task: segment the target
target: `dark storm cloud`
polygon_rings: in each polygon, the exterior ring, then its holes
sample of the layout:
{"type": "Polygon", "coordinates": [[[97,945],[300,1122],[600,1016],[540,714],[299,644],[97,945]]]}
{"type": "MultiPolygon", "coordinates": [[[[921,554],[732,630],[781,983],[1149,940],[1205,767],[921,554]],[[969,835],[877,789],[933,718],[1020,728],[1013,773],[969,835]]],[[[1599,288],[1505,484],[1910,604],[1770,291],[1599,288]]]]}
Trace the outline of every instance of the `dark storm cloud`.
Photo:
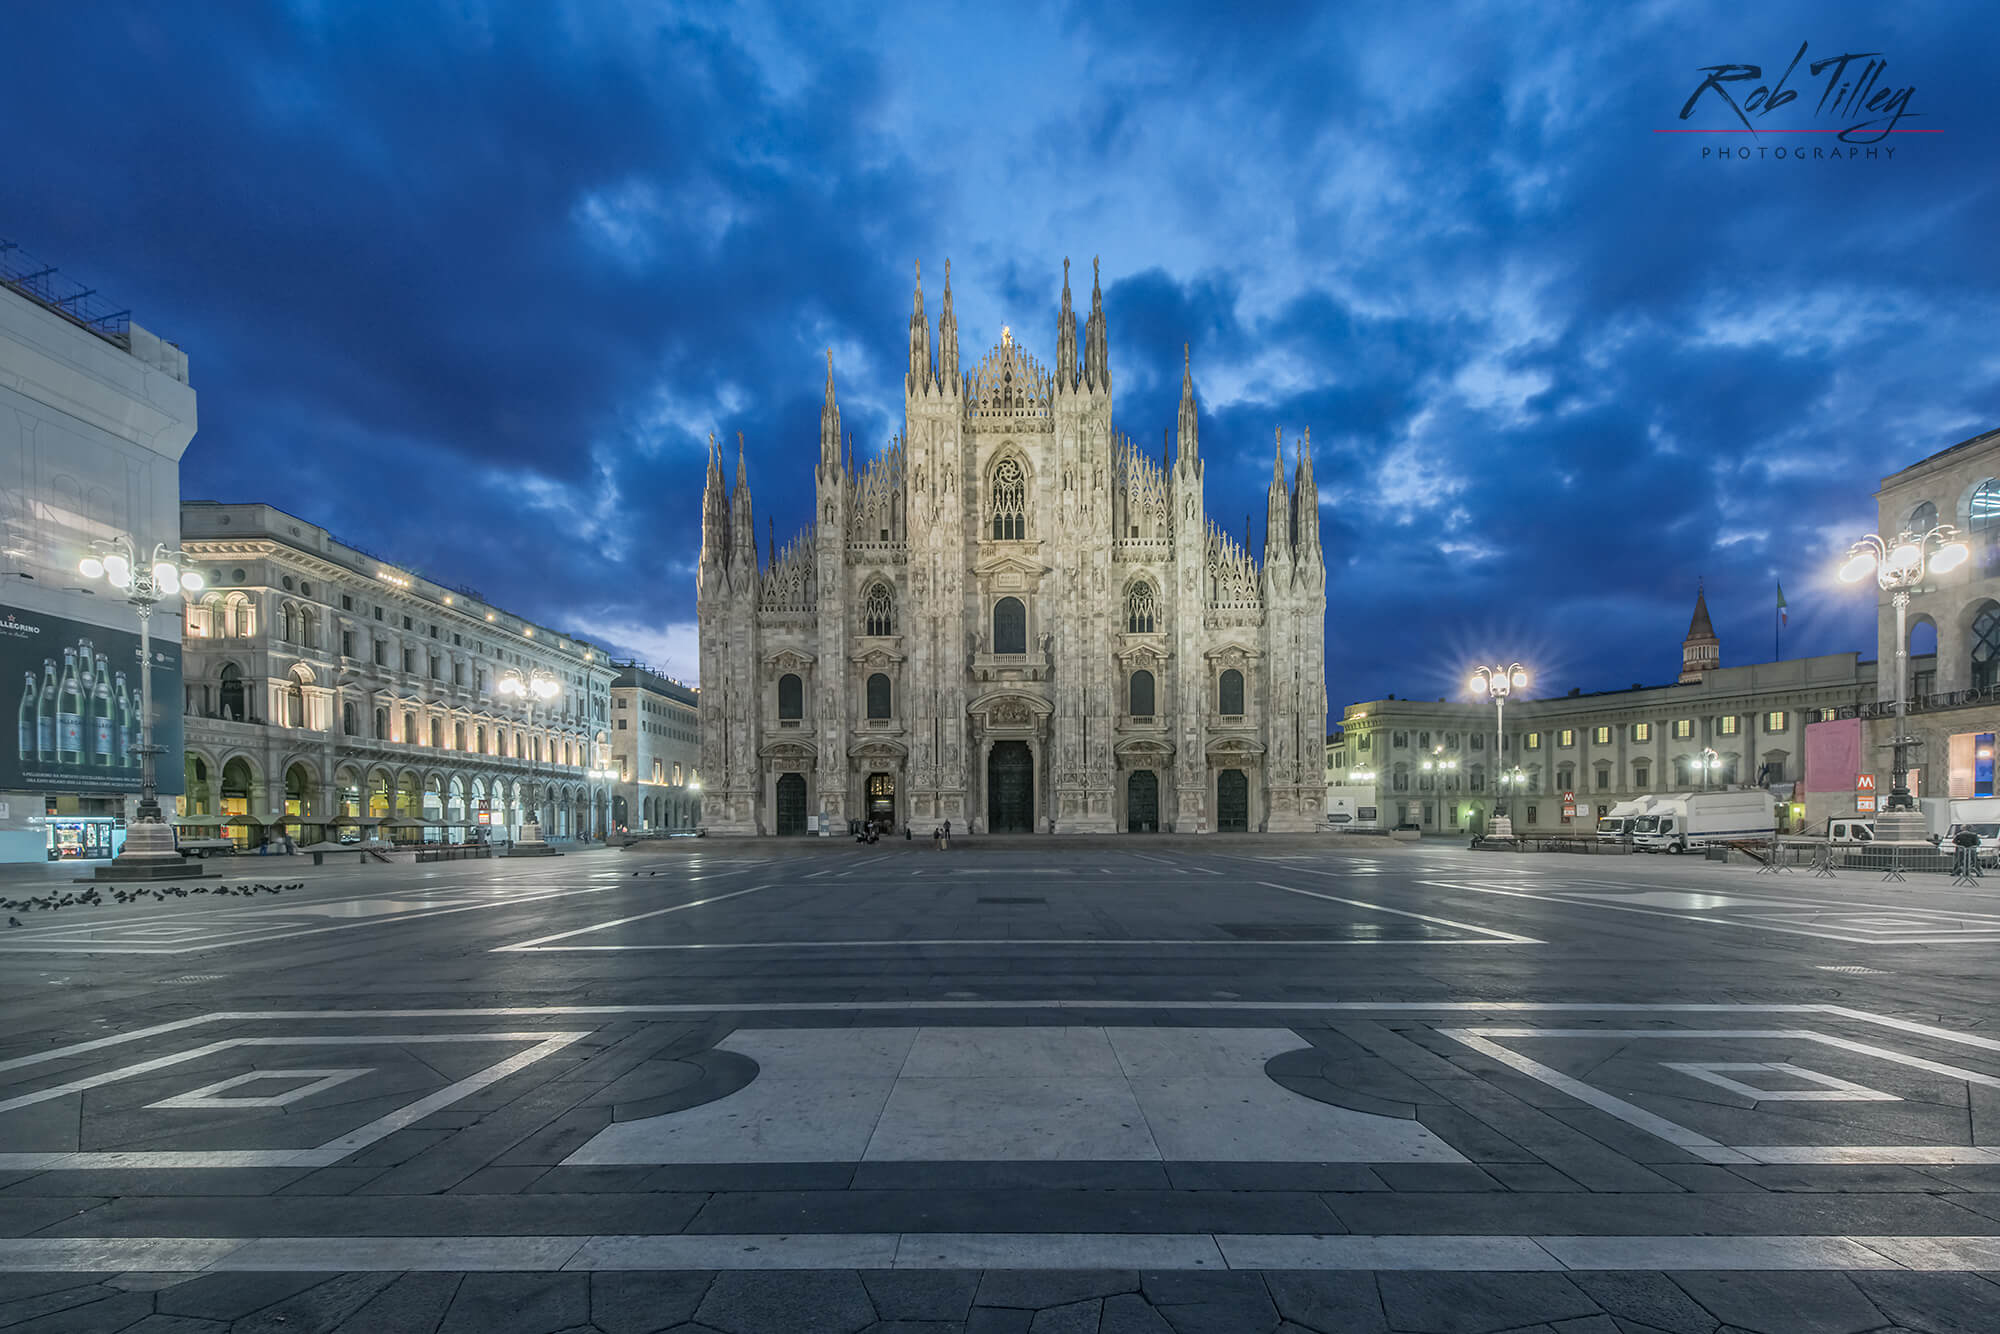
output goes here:
{"type": "Polygon", "coordinates": [[[1872,610],[1822,577],[1841,540],[1871,523],[1879,476],[2000,420],[2000,375],[1990,354],[1997,188],[1976,151],[1986,128],[1968,9],[1803,6],[1381,12],[1314,5],[1092,7],[971,14],[654,6],[297,5],[166,13],[157,6],[27,7],[11,17],[0,77],[13,183],[0,231],[99,287],[189,349],[203,424],[184,466],[185,494],[269,501],[502,604],[668,659],[687,651],[705,437],[745,438],[760,521],[782,541],[809,519],[825,346],[834,346],[844,425],[866,458],[898,430],[912,260],[922,256],[932,329],[949,253],[968,370],[1007,323],[1051,365],[1063,254],[1081,317],[1100,253],[1121,429],[1150,452],[1175,420],[1183,343],[1192,346],[1211,515],[1259,548],[1274,434],[1312,429],[1332,587],[1328,639],[1333,700],[1452,691],[1470,655],[1538,656],[1550,687],[1608,688],[1670,674],[1697,577],[1705,577],[1727,662],[1768,657],[1772,581],[1785,578],[1794,613],[1787,652],[1872,650],[1872,610]],[[1899,135],[1894,163],[1703,165],[1691,136],[1661,136],[1703,63],[1786,59],[1799,42],[1887,51],[1939,136],[1899,135]]]}

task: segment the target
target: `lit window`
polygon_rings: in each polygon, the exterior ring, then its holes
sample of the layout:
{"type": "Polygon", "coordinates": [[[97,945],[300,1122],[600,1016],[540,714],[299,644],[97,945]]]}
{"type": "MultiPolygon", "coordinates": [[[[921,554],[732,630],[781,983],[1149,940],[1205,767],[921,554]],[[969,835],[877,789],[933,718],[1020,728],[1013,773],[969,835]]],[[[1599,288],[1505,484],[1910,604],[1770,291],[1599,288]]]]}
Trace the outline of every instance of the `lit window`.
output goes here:
{"type": "Polygon", "coordinates": [[[1766,733],[1780,733],[1786,731],[1788,715],[1785,711],[1773,711],[1766,714],[1765,725],[1766,733]]]}
{"type": "Polygon", "coordinates": [[[1575,734],[1573,729],[1561,729],[1558,734],[1559,746],[1567,748],[1575,745],[1575,734]]]}
{"type": "Polygon", "coordinates": [[[1677,739],[1689,739],[1692,735],[1692,720],[1688,719],[1675,720],[1673,736],[1677,739]]]}
{"type": "Polygon", "coordinates": [[[1718,735],[1735,735],[1738,731],[1738,717],[1733,715],[1727,715],[1719,719],[1718,735]]]}
{"type": "Polygon", "coordinates": [[[1525,749],[1532,750],[1540,749],[1540,734],[1537,732],[1531,732],[1525,735],[1524,742],[1525,749]]]}
{"type": "Polygon", "coordinates": [[[1594,743],[1601,745],[1609,744],[1611,740],[1611,728],[1607,725],[1601,725],[1594,730],[1594,743]]]}
{"type": "Polygon", "coordinates": [[[1645,742],[1650,740],[1650,724],[1643,722],[1633,724],[1632,731],[1632,739],[1636,742],[1645,742]]]}

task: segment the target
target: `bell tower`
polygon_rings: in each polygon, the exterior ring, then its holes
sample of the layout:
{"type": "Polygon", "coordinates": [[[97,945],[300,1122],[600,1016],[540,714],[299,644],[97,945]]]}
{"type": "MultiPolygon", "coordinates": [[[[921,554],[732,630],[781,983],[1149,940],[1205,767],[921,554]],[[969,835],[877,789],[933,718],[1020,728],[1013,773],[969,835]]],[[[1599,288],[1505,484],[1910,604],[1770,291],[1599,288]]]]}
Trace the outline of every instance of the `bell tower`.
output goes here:
{"type": "Polygon", "coordinates": [[[1705,601],[1705,589],[1698,582],[1697,598],[1688,633],[1683,643],[1683,661],[1678,683],[1691,684],[1700,682],[1705,672],[1720,668],[1719,640],[1713,628],[1705,601]]]}

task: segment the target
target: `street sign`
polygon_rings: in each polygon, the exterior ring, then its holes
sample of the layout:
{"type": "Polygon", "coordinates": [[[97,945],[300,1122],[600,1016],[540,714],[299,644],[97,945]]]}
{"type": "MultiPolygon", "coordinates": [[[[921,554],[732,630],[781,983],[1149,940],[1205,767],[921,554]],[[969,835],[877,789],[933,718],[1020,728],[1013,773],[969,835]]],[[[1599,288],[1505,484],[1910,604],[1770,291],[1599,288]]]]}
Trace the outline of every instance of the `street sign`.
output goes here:
{"type": "Polygon", "coordinates": [[[1856,804],[1858,812],[1865,814],[1874,813],[1876,809],[1876,797],[1871,793],[1858,796],[1856,804]]]}
{"type": "Polygon", "coordinates": [[[1563,792],[1563,800],[1566,805],[1573,805],[1575,801],[1575,795],[1573,790],[1563,792]]]}
{"type": "Polygon", "coordinates": [[[1876,790],[1876,778],[1872,773],[1857,774],[1855,786],[1857,792],[1872,792],[1876,790]]]}

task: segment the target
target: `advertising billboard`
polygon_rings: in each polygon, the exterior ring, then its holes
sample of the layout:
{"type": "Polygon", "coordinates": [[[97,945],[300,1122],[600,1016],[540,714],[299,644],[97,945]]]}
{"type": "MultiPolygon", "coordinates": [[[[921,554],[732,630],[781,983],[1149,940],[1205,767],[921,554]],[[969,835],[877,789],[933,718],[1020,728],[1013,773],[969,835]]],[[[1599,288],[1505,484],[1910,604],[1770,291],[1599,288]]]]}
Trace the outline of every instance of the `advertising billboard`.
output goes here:
{"type": "MultiPolygon", "coordinates": [[[[18,732],[13,750],[0,741],[0,790],[90,794],[138,792],[141,773],[139,635],[20,608],[0,607],[0,682],[17,702],[18,732]]],[[[178,794],[184,789],[181,653],[178,643],[153,638],[154,742],[164,748],[155,766],[159,793],[178,794]]]]}

